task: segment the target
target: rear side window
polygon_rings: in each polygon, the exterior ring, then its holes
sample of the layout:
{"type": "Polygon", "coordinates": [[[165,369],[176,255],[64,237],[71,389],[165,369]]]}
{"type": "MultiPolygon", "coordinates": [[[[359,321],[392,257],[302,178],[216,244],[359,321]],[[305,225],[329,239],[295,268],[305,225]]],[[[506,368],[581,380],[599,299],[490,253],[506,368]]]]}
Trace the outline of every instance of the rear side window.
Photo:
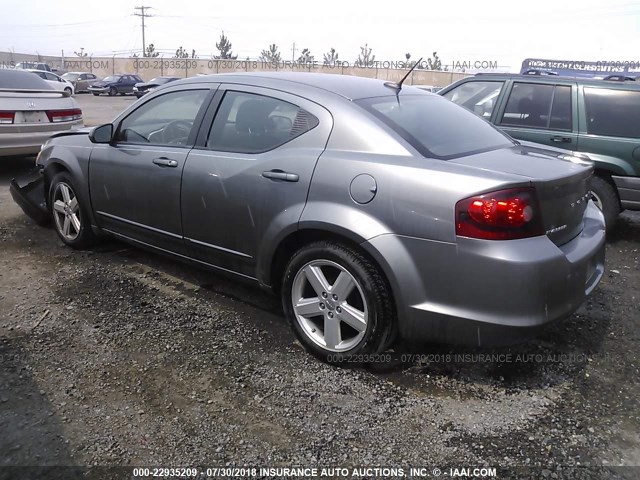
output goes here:
{"type": "Polygon", "coordinates": [[[446,159],[512,146],[513,141],[490,124],[467,110],[438,96],[432,95],[392,95],[388,96],[363,99],[356,102],[383,122],[425,156],[446,159]]]}
{"type": "Polygon", "coordinates": [[[285,101],[271,97],[244,92],[227,91],[218,110],[210,131],[206,146],[212,150],[242,153],[260,153],[274,149],[312,129],[320,123],[317,118],[300,107],[285,101]]]}
{"type": "Polygon", "coordinates": [[[592,134],[619,137],[629,137],[640,138],[640,91],[631,91],[597,88],[589,88],[585,87],[584,92],[586,116],[587,120],[587,133],[592,134]]]}
{"type": "Polygon", "coordinates": [[[514,84],[501,120],[501,125],[566,130],[572,130],[571,101],[571,87],[558,85],[523,83],[518,82],[514,84]]]}
{"type": "Polygon", "coordinates": [[[477,115],[488,119],[491,115],[496,104],[499,95],[504,83],[499,81],[475,81],[473,82],[466,82],[446,93],[443,96],[455,103],[468,109],[477,115]]]}

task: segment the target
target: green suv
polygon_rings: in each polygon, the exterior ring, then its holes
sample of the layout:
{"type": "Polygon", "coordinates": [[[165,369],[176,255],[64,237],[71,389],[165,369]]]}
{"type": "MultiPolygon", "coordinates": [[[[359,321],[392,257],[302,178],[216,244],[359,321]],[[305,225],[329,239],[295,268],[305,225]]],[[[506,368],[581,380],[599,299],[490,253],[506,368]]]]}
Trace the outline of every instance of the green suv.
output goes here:
{"type": "Polygon", "coordinates": [[[595,174],[592,178],[591,189],[594,201],[603,211],[608,228],[613,225],[617,216],[623,209],[640,210],[640,83],[563,77],[547,75],[479,74],[458,81],[442,89],[439,94],[481,116],[516,139],[567,149],[587,157],[595,163],[595,174]]]}

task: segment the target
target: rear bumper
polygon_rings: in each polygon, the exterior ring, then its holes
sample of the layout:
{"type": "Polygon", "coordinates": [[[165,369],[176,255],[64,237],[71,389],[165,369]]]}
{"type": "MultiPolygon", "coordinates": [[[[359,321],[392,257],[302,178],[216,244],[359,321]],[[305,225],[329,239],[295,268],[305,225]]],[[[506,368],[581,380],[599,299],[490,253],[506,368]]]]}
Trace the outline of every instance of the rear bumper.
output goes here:
{"type": "Polygon", "coordinates": [[[640,177],[632,177],[612,176],[617,188],[622,208],[632,210],[640,210],[640,177]]]}
{"type": "Polygon", "coordinates": [[[53,130],[29,132],[20,132],[4,133],[0,134],[0,157],[4,156],[31,155],[39,152],[42,144],[53,135],[75,129],[84,127],[83,122],[81,119],[80,121],[70,122],[63,126],[64,128],[53,130]]]}
{"type": "Polygon", "coordinates": [[[558,247],[546,236],[510,241],[487,241],[460,237],[456,243],[436,242],[414,238],[383,234],[363,244],[384,267],[394,292],[398,314],[398,325],[401,336],[408,339],[479,346],[507,344],[533,336],[548,323],[568,317],[581,305],[587,295],[596,287],[604,272],[605,240],[604,220],[600,212],[591,201],[585,213],[583,232],[566,244],[558,247]]]}

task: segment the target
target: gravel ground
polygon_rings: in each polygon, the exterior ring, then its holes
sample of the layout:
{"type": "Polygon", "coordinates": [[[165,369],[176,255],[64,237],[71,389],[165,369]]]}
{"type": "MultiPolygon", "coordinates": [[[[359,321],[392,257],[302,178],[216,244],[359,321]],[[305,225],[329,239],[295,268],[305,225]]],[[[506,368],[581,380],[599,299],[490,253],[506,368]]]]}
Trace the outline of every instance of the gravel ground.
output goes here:
{"type": "MultiPolygon", "coordinates": [[[[277,301],[262,292],[110,240],[84,253],[65,248],[52,230],[36,226],[12,202],[7,189],[8,178],[28,169],[29,161],[12,160],[0,165],[0,433],[0,478],[25,478],[23,472],[6,466],[49,465],[116,466],[383,466],[440,468],[450,477],[450,467],[499,466],[498,478],[640,478],[640,450],[640,425],[638,344],[640,321],[640,214],[624,214],[607,245],[607,274],[585,305],[569,319],[550,328],[536,340],[509,348],[477,350],[433,345],[395,345],[388,362],[339,369],[318,362],[302,350],[284,322],[277,301]]],[[[360,478],[377,476],[366,471],[360,478]]]]}

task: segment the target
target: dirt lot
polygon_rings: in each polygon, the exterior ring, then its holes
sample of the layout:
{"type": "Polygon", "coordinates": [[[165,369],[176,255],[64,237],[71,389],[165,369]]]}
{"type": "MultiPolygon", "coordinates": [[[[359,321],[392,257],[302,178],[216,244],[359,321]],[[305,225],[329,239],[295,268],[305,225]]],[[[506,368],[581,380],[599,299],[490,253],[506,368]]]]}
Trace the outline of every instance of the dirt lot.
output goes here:
{"type": "MultiPolygon", "coordinates": [[[[113,241],[81,253],[64,247],[52,230],[34,225],[11,200],[7,186],[10,178],[28,171],[34,160],[2,159],[0,170],[0,440],[0,478],[27,478],[26,471],[5,467],[37,465],[126,466],[134,465],[223,467],[234,466],[402,467],[407,475],[410,467],[439,468],[449,477],[450,469],[483,465],[499,468],[497,478],[640,478],[640,460],[640,395],[638,345],[640,326],[640,214],[624,214],[607,247],[608,273],[586,304],[569,320],[553,326],[538,339],[512,348],[475,350],[433,345],[396,345],[390,362],[340,369],[317,362],[301,349],[283,321],[277,301],[264,293],[113,241]]],[[[131,467],[123,470],[94,470],[106,478],[131,477],[131,467]]],[[[51,478],[56,470],[30,474],[30,478],[51,478]]],[[[131,101],[80,96],[83,101],[131,101]]],[[[377,476],[375,471],[366,471],[360,478],[377,476]]]]}

